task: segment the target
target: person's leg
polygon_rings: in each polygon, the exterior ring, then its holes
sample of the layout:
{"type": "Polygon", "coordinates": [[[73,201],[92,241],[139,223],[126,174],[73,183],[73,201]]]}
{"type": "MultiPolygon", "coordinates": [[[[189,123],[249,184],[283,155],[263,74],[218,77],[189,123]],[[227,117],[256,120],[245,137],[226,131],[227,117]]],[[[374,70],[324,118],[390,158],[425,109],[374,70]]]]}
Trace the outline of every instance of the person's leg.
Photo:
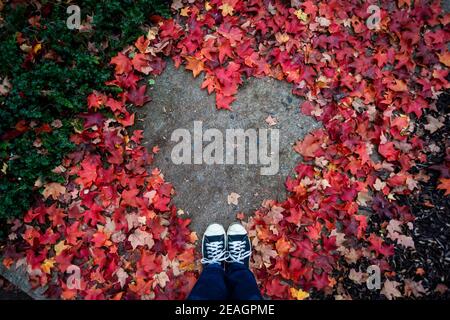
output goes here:
{"type": "Polygon", "coordinates": [[[226,275],[226,279],[228,287],[230,294],[230,299],[235,300],[261,300],[262,298],[260,291],[257,285],[256,280],[253,274],[248,267],[243,264],[234,262],[229,264],[227,268],[226,275]]]}
{"type": "Polygon", "coordinates": [[[224,300],[228,298],[228,293],[227,288],[225,282],[225,272],[223,268],[220,264],[209,264],[204,266],[203,270],[200,276],[187,299],[190,300],[224,300]]]}
{"type": "Polygon", "coordinates": [[[251,254],[251,244],[246,229],[239,223],[234,223],[228,228],[227,235],[227,241],[228,255],[226,269],[226,280],[231,300],[261,300],[262,298],[260,291],[257,285],[255,277],[249,268],[249,262],[251,254]]]}
{"type": "Polygon", "coordinates": [[[224,262],[227,258],[226,243],[226,234],[223,226],[216,224],[210,224],[203,235],[202,246],[202,257],[203,270],[197,282],[188,297],[188,300],[224,300],[228,298],[228,293],[225,281],[224,262]]]}

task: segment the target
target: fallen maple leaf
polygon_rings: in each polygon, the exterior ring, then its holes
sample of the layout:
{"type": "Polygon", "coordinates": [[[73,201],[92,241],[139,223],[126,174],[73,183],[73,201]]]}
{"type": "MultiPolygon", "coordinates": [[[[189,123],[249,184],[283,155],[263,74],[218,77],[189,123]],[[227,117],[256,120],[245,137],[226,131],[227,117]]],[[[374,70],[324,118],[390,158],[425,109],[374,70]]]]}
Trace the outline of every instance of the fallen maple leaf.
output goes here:
{"type": "Polygon", "coordinates": [[[41,270],[47,274],[50,274],[52,268],[54,267],[55,262],[56,261],[52,258],[48,259],[44,259],[46,260],[41,264],[41,270]]]}
{"type": "Polygon", "coordinates": [[[229,4],[227,3],[223,3],[219,8],[221,11],[223,16],[228,16],[226,15],[232,16],[234,12],[234,8],[229,4]]]}
{"type": "Polygon", "coordinates": [[[410,7],[411,5],[411,0],[397,0],[398,6],[400,9],[403,5],[404,6],[410,7]]]}
{"type": "Polygon", "coordinates": [[[410,297],[412,295],[417,298],[422,297],[425,293],[426,295],[427,291],[423,286],[422,281],[415,281],[411,279],[405,279],[404,284],[404,294],[406,297],[410,297]]]}
{"type": "Polygon", "coordinates": [[[53,182],[55,183],[50,183],[46,184],[43,193],[44,198],[47,199],[50,197],[55,200],[62,194],[63,194],[66,192],[66,188],[62,185],[59,183],[53,182]]]}
{"type": "Polygon", "coordinates": [[[99,248],[106,244],[107,239],[108,239],[107,235],[102,232],[98,231],[100,232],[96,232],[92,237],[92,242],[94,242],[95,247],[99,248]]]}
{"type": "Polygon", "coordinates": [[[154,242],[152,235],[149,233],[140,229],[136,229],[135,232],[128,237],[128,242],[129,240],[133,248],[133,250],[137,248],[138,246],[142,246],[146,245],[150,250],[153,246],[154,242]]]}
{"type": "Polygon", "coordinates": [[[270,114],[265,120],[266,123],[270,126],[275,126],[277,123],[277,119],[273,117],[270,114]]]}
{"type": "Polygon", "coordinates": [[[442,54],[438,55],[439,57],[439,61],[443,64],[448,67],[450,67],[450,52],[448,51],[446,51],[442,54]]]}
{"type": "Polygon", "coordinates": [[[190,8],[188,7],[184,7],[186,8],[182,8],[180,12],[180,14],[181,16],[188,17],[190,12],[190,8]]]}
{"type": "Polygon", "coordinates": [[[118,281],[120,284],[120,285],[122,289],[126,283],[126,281],[129,277],[128,273],[122,268],[118,268],[115,273],[118,279],[118,281]]]}
{"type": "Polygon", "coordinates": [[[396,242],[401,245],[408,248],[415,248],[414,242],[412,238],[408,236],[404,235],[401,229],[402,222],[399,221],[394,219],[391,219],[386,229],[388,232],[388,237],[396,242]]]}
{"type": "Polygon", "coordinates": [[[117,56],[113,57],[111,60],[111,64],[115,64],[115,72],[118,74],[128,73],[132,71],[132,64],[129,58],[122,53],[120,51],[117,56]]]}
{"type": "Polygon", "coordinates": [[[383,156],[389,161],[393,161],[397,160],[400,153],[400,151],[395,148],[393,142],[388,142],[384,144],[380,144],[378,148],[379,153],[383,156]]]}
{"type": "Polygon", "coordinates": [[[378,177],[373,185],[374,189],[377,191],[381,191],[386,187],[386,183],[382,181],[381,181],[378,177]]]}
{"type": "Polygon", "coordinates": [[[446,196],[450,194],[450,178],[440,178],[439,181],[440,182],[438,186],[437,185],[437,189],[444,190],[445,190],[445,194],[444,195],[446,196]]]}
{"type": "Polygon", "coordinates": [[[444,126],[443,120],[442,122],[441,119],[439,119],[435,118],[430,115],[427,115],[426,117],[428,121],[428,123],[424,125],[424,128],[430,132],[430,133],[434,133],[435,132],[439,129],[444,126]]]}
{"type": "Polygon", "coordinates": [[[132,60],[132,64],[135,70],[141,72],[146,75],[149,75],[153,68],[151,67],[149,59],[147,55],[142,53],[136,53],[132,60]]]}
{"type": "Polygon", "coordinates": [[[315,157],[317,152],[321,149],[322,139],[322,135],[321,131],[317,131],[307,135],[303,140],[298,140],[294,147],[295,151],[305,157],[315,157]]]}
{"type": "Polygon", "coordinates": [[[356,271],[356,270],[352,268],[350,271],[348,278],[358,284],[362,284],[362,283],[366,282],[367,278],[367,274],[363,272],[360,271],[356,271]]]}
{"type": "Polygon", "coordinates": [[[387,279],[384,283],[382,290],[381,289],[381,294],[385,295],[387,298],[387,299],[391,300],[397,298],[402,297],[402,295],[400,291],[396,288],[401,284],[399,282],[393,281],[387,279]]]}
{"type": "Polygon", "coordinates": [[[287,292],[288,294],[288,289],[289,287],[285,284],[281,283],[280,279],[275,278],[270,281],[266,283],[266,291],[269,296],[273,296],[281,299],[286,298],[287,292]]]}
{"type": "Polygon", "coordinates": [[[280,256],[284,256],[289,252],[291,248],[291,244],[290,243],[285,237],[282,237],[278,240],[277,241],[275,246],[277,251],[277,252],[280,256]]]}
{"type": "Polygon", "coordinates": [[[128,91],[126,95],[127,99],[136,106],[142,106],[149,101],[150,101],[150,97],[146,95],[147,86],[145,84],[137,88],[133,88],[128,91]]]}
{"type": "Polygon", "coordinates": [[[299,9],[294,12],[294,13],[297,18],[301,21],[303,22],[307,22],[308,20],[308,16],[305,12],[300,9],[299,9]]]}
{"type": "Polygon", "coordinates": [[[279,32],[275,34],[275,37],[278,42],[282,44],[288,42],[289,40],[290,39],[288,34],[284,33],[281,33],[279,32]]]}
{"type": "Polygon", "coordinates": [[[59,256],[63,251],[69,248],[70,248],[70,246],[65,244],[65,240],[63,240],[54,246],[55,254],[55,256],[59,256]]]}
{"type": "Polygon", "coordinates": [[[304,291],[301,289],[290,288],[290,292],[292,297],[297,300],[304,300],[309,297],[309,293],[304,291]]]}
{"type": "Polygon", "coordinates": [[[165,288],[166,285],[170,280],[166,272],[162,272],[158,274],[157,274],[153,277],[155,281],[154,285],[158,284],[161,288],[165,288]]]}
{"type": "Polygon", "coordinates": [[[231,192],[227,197],[227,201],[230,206],[230,204],[237,205],[238,205],[238,200],[240,196],[240,195],[234,192],[231,192]]]}
{"type": "Polygon", "coordinates": [[[186,57],[185,58],[187,62],[188,62],[185,68],[188,70],[190,70],[193,72],[193,76],[196,77],[204,70],[204,62],[194,57],[188,56],[186,57]]]}
{"type": "Polygon", "coordinates": [[[388,84],[388,88],[394,91],[398,92],[407,91],[407,85],[403,80],[395,79],[394,78],[394,83],[389,85],[388,84]]]}

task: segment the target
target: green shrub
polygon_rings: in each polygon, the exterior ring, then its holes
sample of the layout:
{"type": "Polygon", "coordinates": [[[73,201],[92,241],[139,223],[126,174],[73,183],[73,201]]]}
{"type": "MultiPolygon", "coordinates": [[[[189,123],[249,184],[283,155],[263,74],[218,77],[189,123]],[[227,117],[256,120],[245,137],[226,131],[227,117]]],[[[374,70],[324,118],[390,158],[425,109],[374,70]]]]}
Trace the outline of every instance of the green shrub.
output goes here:
{"type": "Polygon", "coordinates": [[[42,0],[40,9],[28,1],[14,5],[10,3],[5,4],[0,14],[0,79],[8,78],[13,86],[7,95],[0,95],[0,149],[0,184],[0,220],[8,217],[19,216],[30,207],[39,190],[34,185],[39,178],[42,182],[56,181],[59,177],[51,172],[74,147],[68,139],[73,131],[73,119],[76,114],[86,109],[86,97],[93,90],[106,91],[111,90],[103,84],[112,77],[112,69],[109,65],[110,58],[128,44],[132,43],[143,32],[142,27],[149,22],[149,17],[154,14],[165,16],[169,14],[168,4],[161,0],[154,1],[146,0],[89,0],[69,3],[80,5],[83,23],[90,20],[87,16],[93,16],[91,32],[81,32],[77,30],[69,30],[66,25],[67,13],[67,5],[58,1],[48,1],[42,0]],[[13,138],[8,136],[20,120],[32,121],[37,127],[57,119],[61,120],[63,127],[53,128],[52,132],[36,134],[33,129],[13,138]],[[42,47],[30,62],[29,55],[20,45],[21,40],[32,49],[39,42],[42,47]],[[45,150],[45,154],[40,154],[33,144],[37,137],[42,141],[41,150],[45,150]],[[40,15],[39,26],[32,26],[28,19],[40,15]]]}

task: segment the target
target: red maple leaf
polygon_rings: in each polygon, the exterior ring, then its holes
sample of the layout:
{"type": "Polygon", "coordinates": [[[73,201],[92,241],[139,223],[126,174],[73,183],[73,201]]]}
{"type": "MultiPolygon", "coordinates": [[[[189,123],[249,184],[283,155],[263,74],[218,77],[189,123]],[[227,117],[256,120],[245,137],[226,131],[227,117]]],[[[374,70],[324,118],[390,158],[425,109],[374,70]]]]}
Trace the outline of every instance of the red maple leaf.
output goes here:
{"type": "Polygon", "coordinates": [[[150,64],[150,60],[146,54],[138,53],[136,54],[135,54],[132,60],[132,64],[135,70],[143,73],[144,74],[148,75],[153,69],[150,64]]]}
{"type": "Polygon", "coordinates": [[[98,248],[104,246],[107,240],[107,236],[102,232],[96,232],[92,237],[92,241],[94,244],[94,246],[98,248]]]}
{"type": "Polygon", "coordinates": [[[329,284],[330,283],[326,272],[322,272],[319,276],[317,273],[314,273],[313,279],[311,283],[317,290],[322,290],[326,288],[329,284]]]}
{"type": "Polygon", "coordinates": [[[299,140],[294,147],[295,151],[305,157],[310,158],[318,156],[322,153],[321,148],[323,142],[323,133],[320,129],[309,134],[302,140],[299,140]]]}
{"type": "Polygon", "coordinates": [[[370,246],[369,248],[377,253],[377,255],[382,255],[388,257],[388,256],[392,256],[394,253],[394,247],[391,245],[386,245],[381,238],[372,233],[369,238],[370,246]]]}
{"type": "Polygon", "coordinates": [[[128,73],[132,71],[132,64],[129,58],[122,53],[120,51],[117,56],[113,57],[111,60],[111,64],[115,65],[115,73],[118,74],[128,73]]]}
{"type": "Polygon", "coordinates": [[[130,190],[123,190],[121,196],[122,194],[122,200],[125,205],[128,205],[134,207],[138,207],[138,205],[136,201],[136,196],[138,195],[139,191],[138,189],[132,189],[130,190]]]}
{"type": "Polygon", "coordinates": [[[136,106],[143,106],[146,102],[150,101],[150,99],[146,94],[147,85],[143,85],[136,89],[132,88],[126,93],[126,97],[128,101],[129,101],[136,106]]]}
{"type": "Polygon", "coordinates": [[[147,37],[141,36],[136,40],[135,45],[136,47],[141,53],[145,53],[151,41],[145,38],[147,37]]]}
{"type": "Polygon", "coordinates": [[[267,295],[273,297],[284,299],[288,296],[288,288],[289,288],[286,284],[282,284],[281,282],[278,278],[274,278],[270,280],[268,280],[265,284],[265,290],[267,295]]]}
{"type": "Polygon", "coordinates": [[[394,161],[398,159],[400,153],[399,150],[395,149],[394,144],[393,142],[388,142],[384,144],[380,144],[378,148],[379,153],[389,161],[394,161]]]}

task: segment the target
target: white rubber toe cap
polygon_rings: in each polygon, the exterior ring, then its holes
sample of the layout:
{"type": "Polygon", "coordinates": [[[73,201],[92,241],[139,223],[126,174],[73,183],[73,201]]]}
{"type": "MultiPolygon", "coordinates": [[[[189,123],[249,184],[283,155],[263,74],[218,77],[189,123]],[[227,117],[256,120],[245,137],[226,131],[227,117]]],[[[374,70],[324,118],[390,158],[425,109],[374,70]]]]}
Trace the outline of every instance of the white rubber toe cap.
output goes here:
{"type": "Polygon", "coordinates": [[[213,223],[208,226],[204,234],[206,236],[215,236],[226,235],[225,230],[223,226],[219,224],[215,223],[213,223]]]}
{"type": "Polygon", "coordinates": [[[247,233],[247,232],[243,225],[239,223],[234,223],[230,225],[227,231],[227,235],[246,235],[247,233]]]}

